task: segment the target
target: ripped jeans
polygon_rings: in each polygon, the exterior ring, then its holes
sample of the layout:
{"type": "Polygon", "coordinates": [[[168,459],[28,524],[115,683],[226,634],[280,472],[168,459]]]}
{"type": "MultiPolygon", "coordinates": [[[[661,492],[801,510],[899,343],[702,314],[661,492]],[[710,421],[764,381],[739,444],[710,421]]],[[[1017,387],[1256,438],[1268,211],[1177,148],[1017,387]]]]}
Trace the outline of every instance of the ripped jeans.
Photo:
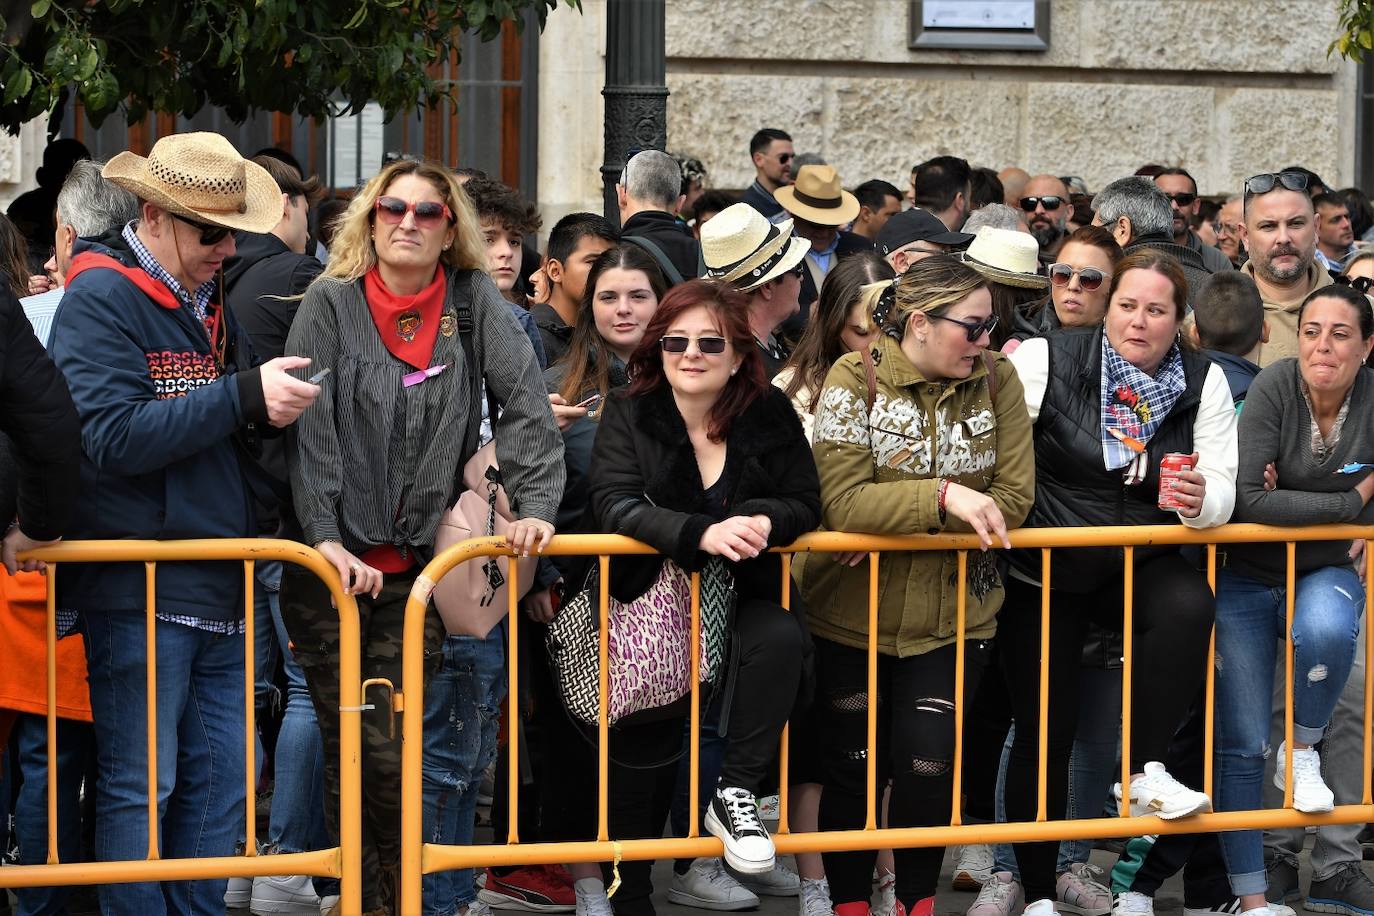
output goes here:
{"type": "MultiPolygon", "coordinates": [[[[949,644],[924,654],[906,657],[878,655],[878,802],[889,776],[893,781],[889,805],[889,826],[898,827],[949,825],[953,785],[955,644],[949,644]]],[[[867,651],[814,637],[818,686],[813,709],[817,724],[815,735],[825,737],[815,752],[820,756],[824,789],[820,803],[819,826],[822,831],[863,828],[866,813],[867,651]]],[[[870,900],[876,850],[824,853],[824,866],[835,905],[870,900]]],[[[944,848],[895,849],[897,899],[907,906],[935,894],[944,848]]],[[[988,660],[990,642],[966,641],[963,709],[967,710],[988,660]]]]}
{"type": "MultiPolygon", "coordinates": [[[[443,642],[442,661],[428,688],[425,699],[423,758],[423,827],[425,842],[452,845],[472,844],[478,791],[482,773],[495,757],[499,712],[507,687],[504,644],[506,628],[503,623],[484,639],[449,635],[443,642]]],[[[423,879],[422,900],[424,916],[452,916],[476,898],[472,868],[426,874],[423,879]]]]}
{"type": "MultiPolygon", "coordinates": [[[[1274,749],[1269,748],[1272,685],[1286,618],[1286,590],[1222,568],[1217,576],[1216,661],[1216,744],[1220,767],[1215,809],[1222,811],[1262,809],[1265,759],[1274,749]]],[[[1352,566],[1323,568],[1297,576],[1293,627],[1294,657],[1294,742],[1312,745],[1321,740],[1352,668],[1365,590],[1352,566]]],[[[1237,895],[1264,893],[1266,885],[1261,831],[1223,832],[1220,837],[1232,891],[1237,895]]]]}

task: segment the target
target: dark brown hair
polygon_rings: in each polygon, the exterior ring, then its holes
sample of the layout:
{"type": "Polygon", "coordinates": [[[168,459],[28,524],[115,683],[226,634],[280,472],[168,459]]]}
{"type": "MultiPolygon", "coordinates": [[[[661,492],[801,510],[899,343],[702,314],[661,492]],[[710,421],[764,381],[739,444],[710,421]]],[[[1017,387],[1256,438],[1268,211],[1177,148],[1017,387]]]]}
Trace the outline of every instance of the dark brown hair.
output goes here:
{"type": "Polygon", "coordinates": [[[609,372],[613,356],[597,329],[593,308],[598,280],[609,269],[637,270],[644,273],[657,300],[662,301],[668,286],[655,260],[642,248],[633,244],[615,246],[602,253],[593,263],[588,273],[582,302],[579,307],[568,351],[561,364],[567,368],[558,393],[570,404],[582,397],[590,389],[601,395],[607,394],[611,386],[609,372]]]}
{"type": "Polygon", "coordinates": [[[1151,270],[1160,274],[1170,281],[1173,288],[1173,299],[1177,314],[1176,320],[1181,322],[1187,314],[1188,286],[1186,277],[1178,261],[1173,256],[1153,248],[1142,247],[1125,256],[1116,264],[1110,287],[1108,299],[1108,310],[1122,279],[1130,270],[1151,270]]]}
{"type": "Polygon", "coordinates": [[[714,441],[723,441],[728,435],[734,422],[768,387],[758,346],[748,322],[748,298],[729,284],[711,280],[693,279],[673,287],[662,300],[630,362],[631,396],[640,396],[666,385],[660,341],[666,332],[683,312],[702,306],[711,312],[722,334],[742,360],[738,372],[730,377],[708,414],[707,434],[714,441]]]}

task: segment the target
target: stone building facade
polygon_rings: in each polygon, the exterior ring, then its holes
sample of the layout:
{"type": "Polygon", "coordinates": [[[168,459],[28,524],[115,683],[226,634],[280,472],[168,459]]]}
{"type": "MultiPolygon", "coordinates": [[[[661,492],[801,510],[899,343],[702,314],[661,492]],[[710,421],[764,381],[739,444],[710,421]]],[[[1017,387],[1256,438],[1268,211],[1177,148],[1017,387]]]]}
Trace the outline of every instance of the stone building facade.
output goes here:
{"type": "MultiPolygon", "coordinates": [[[[848,186],[879,176],[903,188],[912,165],[937,154],[961,155],[976,165],[1083,176],[1092,191],[1148,162],[1185,166],[1197,177],[1202,194],[1236,193],[1247,175],[1300,162],[1342,187],[1357,180],[1357,67],[1325,52],[1338,27],[1335,0],[1052,0],[1047,51],[915,50],[909,47],[910,0],[667,0],[668,147],[703,159],[714,187],[743,188],[753,179],[747,144],[756,128],[772,125],[792,133],[797,151],[817,152],[836,167],[848,186]]],[[[541,44],[539,201],[547,217],[600,206],[601,82],[604,69],[604,3],[584,0],[582,15],[560,8],[551,15],[541,44]]]]}

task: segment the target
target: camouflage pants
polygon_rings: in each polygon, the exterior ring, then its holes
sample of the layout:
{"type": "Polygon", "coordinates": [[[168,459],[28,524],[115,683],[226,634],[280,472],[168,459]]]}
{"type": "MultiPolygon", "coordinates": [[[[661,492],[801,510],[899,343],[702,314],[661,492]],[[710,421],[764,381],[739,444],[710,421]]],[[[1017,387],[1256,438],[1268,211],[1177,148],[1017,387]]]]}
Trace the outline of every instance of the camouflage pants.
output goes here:
{"type": "MultiPolygon", "coordinates": [[[[281,611],[295,658],[304,673],[318,719],[323,740],[325,771],[325,818],[331,841],[338,843],[340,782],[339,677],[339,619],[327,588],[315,575],[293,564],[286,564],[282,582],[281,611]]],[[[362,831],[363,911],[368,912],[381,908],[395,914],[400,851],[401,729],[398,714],[393,734],[391,715],[385,692],[374,688],[364,700],[377,706],[362,713],[362,831]]],[[[402,646],[404,610],[415,574],[386,575],[380,596],[357,595],[361,635],[361,678],[388,678],[399,691],[402,681],[402,646]]],[[[424,643],[426,687],[438,667],[444,628],[432,606],[426,613],[424,643]]]]}

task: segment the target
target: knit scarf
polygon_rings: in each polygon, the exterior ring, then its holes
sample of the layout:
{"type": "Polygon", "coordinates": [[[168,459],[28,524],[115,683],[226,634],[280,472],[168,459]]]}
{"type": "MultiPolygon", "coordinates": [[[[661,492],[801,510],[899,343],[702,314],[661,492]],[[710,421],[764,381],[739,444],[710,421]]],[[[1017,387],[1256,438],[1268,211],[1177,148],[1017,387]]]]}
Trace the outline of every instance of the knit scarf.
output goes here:
{"type": "Polygon", "coordinates": [[[375,266],[364,277],[365,296],[372,319],[379,332],[383,344],[393,356],[420,370],[429,368],[439,328],[441,311],[446,297],[446,277],[441,265],[436,271],[433,281],[418,293],[409,296],[397,295],[387,288],[375,266]]]}
{"type": "Polygon", "coordinates": [[[1121,469],[1137,460],[1186,387],[1186,381],[1181,353],[1177,343],[1171,347],[1152,378],[1118,354],[1102,335],[1101,438],[1105,467],[1109,470],[1121,469]]]}

